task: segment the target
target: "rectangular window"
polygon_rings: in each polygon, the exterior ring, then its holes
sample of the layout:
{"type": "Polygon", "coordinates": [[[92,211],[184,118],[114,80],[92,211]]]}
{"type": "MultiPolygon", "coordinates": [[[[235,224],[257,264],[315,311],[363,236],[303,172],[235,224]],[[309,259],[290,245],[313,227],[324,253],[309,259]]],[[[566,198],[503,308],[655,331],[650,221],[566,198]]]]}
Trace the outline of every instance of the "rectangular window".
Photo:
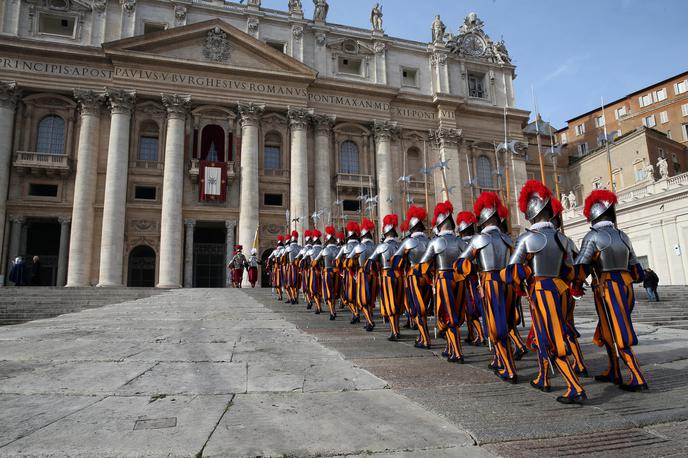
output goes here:
{"type": "Polygon", "coordinates": [[[343,210],[348,212],[352,212],[359,211],[360,209],[360,201],[356,200],[343,200],[343,210]]]}
{"type": "Polygon", "coordinates": [[[340,57],[338,61],[338,71],[345,74],[361,76],[362,74],[362,60],[357,58],[345,57],[340,57]]]}
{"type": "Polygon", "coordinates": [[[667,138],[672,139],[672,135],[671,130],[667,130],[666,134],[667,136],[667,138]]]}
{"type": "Polygon", "coordinates": [[[588,150],[588,146],[587,143],[582,143],[577,146],[579,156],[581,156],[581,157],[587,154],[588,150]]]}
{"type": "Polygon", "coordinates": [[[158,138],[149,136],[141,136],[139,140],[139,145],[138,160],[143,161],[147,161],[158,162],[158,138]]]}
{"type": "Polygon", "coordinates": [[[682,116],[688,116],[688,104],[683,104],[681,107],[682,112],[682,116]]]}
{"type": "Polygon", "coordinates": [[[688,80],[684,80],[684,81],[677,83],[674,84],[674,89],[675,95],[679,95],[688,92],[688,80]]]}
{"type": "Polygon", "coordinates": [[[267,206],[280,206],[280,208],[283,204],[283,195],[281,194],[270,194],[266,193],[265,195],[264,193],[264,205],[267,206]]]}
{"type": "Polygon", "coordinates": [[[666,111],[662,111],[664,112],[660,112],[660,122],[663,124],[669,122],[668,112],[666,111]]]}
{"type": "Polygon", "coordinates": [[[156,187],[150,186],[135,186],[135,194],[134,198],[144,200],[156,200],[156,187]]]}
{"type": "Polygon", "coordinates": [[[57,197],[58,190],[58,186],[56,185],[31,183],[29,186],[29,195],[39,197],[57,197]]]}
{"type": "Polygon", "coordinates": [[[61,16],[41,13],[39,17],[39,31],[40,33],[64,36],[73,37],[75,33],[75,17],[61,16]]]}
{"type": "Polygon", "coordinates": [[[567,133],[566,132],[562,132],[560,136],[560,143],[563,145],[568,143],[567,133]]]}
{"type": "Polygon", "coordinates": [[[667,97],[667,92],[666,88],[663,88],[663,89],[656,91],[655,90],[654,97],[656,102],[659,102],[665,100],[667,97]]]}
{"type": "Polygon", "coordinates": [[[625,105],[624,107],[617,108],[615,111],[615,115],[616,119],[619,119],[621,117],[626,115],[627,113],[625,105]]]}
{"type": "Polygon", "coordinates": [[[688,141],[688,124],[683,124],[682,127],[683,140],[686,141],[688,141]]]}
{"type": "Polygon", "coordinates": [[[485,75],[482,74],[468,73],[469,97],[482,98],[487,98],[487,92],[485,87],[484,82],[485,75]]]}
{"type": "Polygon", "coordinates": [[[641,108],[644,107],[651,105],[653,102],[652,92],[648,94],[639,97],[639,103],[641,108]]]}
{"type": "Polygon", "coordinates": [[[600,127],[604,127],[605,123],[605,119],[604,116],[597,116],[599,117],[595,117],[595,126],[599,128],[600,127]]]}
{"type": "Polygon", "coordinates": [[[266,44],[271,47],[280,52],[285,53],[286,51],[286,44],[282,42],[272,41],[267,41],[266,44]]]}
{"type": "Polygon", "coordinates": [[[655,117],[654,115],[651,115],[644,118],[643,117],[643,122],[642,120],[644,126],[650,128],[655,127],[656,124],[655,117]]]}
{"type": "Polygon", "coordinates": [[[418,87],[418,70],[414,69],[402,68],[402,86],[411,87],[418,87]]]}
{"type": "Polygon", "coordinates": [[[264,170],[278,170],[281,168],[280,159],[280,147],[273,145],[266,145],[264,149],[264,162],[263,166],[264,170]]]}
{"type": "Polygon", "coordinates": [[[585,126],[584,124],[580,124],[575,126],[575,131],[577,136],[583,135],[585,132],[585,126]]]}

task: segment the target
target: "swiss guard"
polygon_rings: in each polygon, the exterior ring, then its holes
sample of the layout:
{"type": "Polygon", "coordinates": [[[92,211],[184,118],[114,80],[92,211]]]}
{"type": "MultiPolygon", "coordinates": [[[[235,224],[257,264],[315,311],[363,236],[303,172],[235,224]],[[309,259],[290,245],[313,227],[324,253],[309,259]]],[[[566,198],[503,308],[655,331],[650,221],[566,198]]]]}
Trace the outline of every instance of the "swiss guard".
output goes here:
{"type": "Polygon", "coordinates": [[[503,381],[517,384],[517,377],[509,334],[506,305],[507,286],[501,275],[502,270],[506,267],[513,248],[511,239],[500,230],[501,220],[498,211],[502,204],[497,194],[493,192],[483,192],[474,204],[474,210],[481,232],[473,237],[465,251],[461,255],[456,266],[457,271],[465,276],[469,276],[477,265],[482,292],[485,317],[488,325],[488,343],[494,347],[494,360],[489,366],[503,381]]]}
{"type": "Polygon", "coordinates": [[[616,211],[617,197],[613,192],[606,190],[595,190],[585,199],[584,214],[592,226],[590,232],[584,237],[579,255],[575,261],[576,275],[576,291],[572,294],[580,296],[582,283],[588,275],[592,275],[592,286],[596,308],[599,320],[594,336],[594,342],[599,346],[605,346],[609,361],[607,372],[595,377],[597,381],[615,383],[623,390],[632,391],[646,390],[648,386],[632,349],[638,342],[631,318],[635,303],[633,283],[643,282],[644,272],[636,257],[629,238],[625,233],[616,228],[616,211]],[[619,358],[624,362],[630,373],[630,378],[625,384],[622,379],[619,358]]]}
{"type": "Polygon", "coordinates": [[[322,275],[319,266],[313,264],[313,260],[317,258],[323,248],[321,240],[322,234],[318,229],[314,229],[311,233],[312,246],[306,253],[303,258],[303,262],[305,263],[305,269],[308,274],[308,291],[312,302],[315,306],[315,314],[319,314],[322,312],[321,289],[322,275]]]}
{"type": "Polygon", "coordinates": [[[248,270],[248,278],[250,285],[254,289],[258,279],[258,267],[261,263],[257,256],[257,250],[254,248],[251,249],[251,254],[247,262],[248,270]]]}
{"type": "Polygon", "coordinates": [[[535,340],[538,352],[538,362],[539,372],[537,378],[530,383],[533,387],[546,391],[550,390],[549,375],[550,363],[555,365],[567,384],[567,391],[556,400],[565,404],[582,403],[587,397],[567,357],[570,352],[565,329],[565,312],[567,305],[569,282],[574,276],[569,255],[565,247],[565,240],[551,221],[553,214],[551,202],[552,196],[551,191],[539,181],[529,180],[524,184],[519,197],[519,209],[531,223],[530,229],[520,236],[506,272],[507,281],[530,298],[531,312],[535,333],[535,340]]]}
{"type": "Polygon", "coordinates": [[[402,243],[399,248],[394,254],[392,260],[392,265],[395,270],[402,272],[405,283],[406,298],[409,307],[410,315],[416,322],[419,330],[419,335],[415,343],[415,348],[430,349],[431,345],[427,321],[428,312],[427,307],[432,298],[431,284],[427,277],[420,271],[420,261],[430,241],[425,233],[425,227],[423,222],[427,217],[427,211],[423,208],[412,205],[407,211],[407,219],[409,235],[402,243]]]}
{"type": "Polygon", "coordinates": [[[228,266],[231,270],[231,275],[233,287],[237,288],[241,288],[243,277],[244,269],[249,265],[246,258],[242,251],[243,247],[240,245],[236,245],[235,248],[234,255],[230,262],[228,266]]]}
{"type": "Polygon", "coordinates": [[[267,268],[270,274],[271,283],[278,300],[283,301],[283,278],[281,266],[279,262],[284,246],[285,237],[282,235],[278,235],[276,248],[273,251],[269,256],[267,262],[267,268]]]}
{"type": "Polygon", "coordinates": [[[397,232],[398,218],[397,214],[391,214],[384,217],[382,230],[383,240],[376,248],[370,259],[370,261],[375,263],[375,267],[379,272],[380,303],[381,315],[389,321],[390,329],[390,335],[387,340],[394,341],[398,341],[400,336],[399,323],[399,317],[403,309],[404,293],[404,288],[403,281],[400,277],[397,272],[392,269],[391,257],[398,250],[400,243],[397,232]]]}
{"type": "Polygon", "coordinates": [[[338,273],[335,264],[335,259],[339,251],[338,242],[336,235],[336,229],[332,226],[325,227],[325,245],[315,257],[312,262],[313,267],[318,269],[321,273],[321,298],[328,308],[330,316],[330,320],[336,320],[336,303],[338,296],[338,273]]]}
{"type": "Polygon", "coordinates": [[[374,306],[377,295],[377,272],[371,268],[372,263],[368,260],[375,250],[376,246],[373,240],[373,235],[375,228],[374,224],[371,220],[363,219],[360,228],[360,242],[347,257],[354,262],[352,267],[355,271],[356,279],[356,301],[359,312],[362,312],[366,320],[365,330],[369,332],[373,331],[375,327],[374,316],[374,306]]]}
{"type": "Polygon", "coordinates": [[[306,255],[312,248],[312,231],[307,229],[304,233],[304,244],[296,257],[296,265],[300,281],[300,288],[303,293],[307,306],[308,311],[313,307],[313,299],[310,293],[309,284],[309,279],[310,270],[307,262],[303,262],[306,255]]]}
{"type": "Polygon", "coordinates": [[[455,234],[455,225],[453,215],[453,204],[449,201],[437,203],[434,212],[434,225],[437,231],[437,236],[430,241],[420,261],[421,270],[425,275],[430,269],[434,269],[435,313],[439,330],[444,333],[447,341],[446,348],[443,354],[449,362],[464,363],[459,329],[464,320],[464,276],[456,272],[454,268],[455,261],[468,245],[455,234]]]}
{"type": "MultiPolygon", "coordinates": [[[[482,297],[478,287],[477,269],[472,269],[472,273],[465,278],[465,305],[464,310],[468,331],[468,335],[465,342],[472,345],[480,346],[486,344],[487,324],[483,317],[483,325],[479,319],[484,316],[483,309],[482,297]]],[[[476,219],[473,212],[464,211],[457,214],[457,226],[456,231],[466,245],[470,244],[471,239],[475,234],[475,229],[476,219]]]]}
{"type": "Polygon", "coordinates": [[[298,304],[299,273],[296,264],[296,258],[299,253],[301,248],[298,242],[299,233],[296,231],[292,231],[288,245],[285,248],[282,253],[282,263],[284,271],[285,285],[289,299],[290,304],[298,304]]]}
{"type": "Polygon", "coordinates": [[[350,309],[352,315],[351,324],[360,323],[360,317],[356,301],[356,273],[351,267],[351,263],[348,257],[359,243],[360,225],[354,221],[347,223],[346,233],[347,241],[340,249],[336,257],[336,264],[342,278],[341,295],[342,302],[350,309]]]}

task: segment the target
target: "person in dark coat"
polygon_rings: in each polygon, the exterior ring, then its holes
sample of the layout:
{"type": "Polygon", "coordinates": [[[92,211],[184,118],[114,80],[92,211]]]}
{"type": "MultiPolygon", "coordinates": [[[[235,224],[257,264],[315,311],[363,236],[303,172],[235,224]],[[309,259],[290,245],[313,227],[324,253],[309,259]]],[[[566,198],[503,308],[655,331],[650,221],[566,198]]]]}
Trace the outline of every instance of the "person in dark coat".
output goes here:
{"type": "Polygon", "coordinates": [[[657,290],[659,282],[659,279],[657,275],[652,269],[649,268],[645,270],[645,277],[643,283],[644,288],[646,289],[648,300],[650,302],[654,302],[660,300],[657,290]]]}
{"type": "Polygon", "coordinates": [[[37,255],[32,258],[31,273],[31,277],[30,284],[33,286],[41,286],[41,280],[40,276],[41,272],[41,266],[40,259],[37,255]]]}
{"type": "Polygon", "coordinates": [[[24,261],[22,257],[18,256],[15,260],[12,267],[10,271],[9,279],[17,286],[25,286],[27,283],[26,267],[24,261]]]}

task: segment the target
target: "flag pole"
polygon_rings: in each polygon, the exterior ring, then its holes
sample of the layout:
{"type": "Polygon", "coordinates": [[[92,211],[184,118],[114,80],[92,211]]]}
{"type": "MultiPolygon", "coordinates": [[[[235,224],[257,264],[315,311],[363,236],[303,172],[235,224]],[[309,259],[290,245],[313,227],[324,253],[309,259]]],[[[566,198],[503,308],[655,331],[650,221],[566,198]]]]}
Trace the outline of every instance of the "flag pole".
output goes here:
{"type": "Polygon", "coordinates": [[[539,121],[540,115],[538,109],[533,86],[531,86],[532,95],[533,99],[534,107],[536,114],[536,118],[535,122],[536,128],[536,135],[538,151],[539,162],[541,178],[541,181],[544,185],[546,182],[542,149],[540,135],[539,125],[539,121]]]}
{"type": "Polygon", "coordinates": [[[426,169],[428,168],[427,161],[427,142],[425,139],[423,142],[423,159],[425,172],[424,177],[425,206],[427,209],[429,205],[428,182],[428,175],[429,171],[426,169]]]}
{"type": "Polygon", "coordinates": [[[606,154],[610,186],[610,190],[614,192],[615,190],[615,184],[613,180],[613,176],[611,159],[610,148],[610,143],[608,137],[606,122],[606,117],[604,112],[605,106],[603,97],[601,97],[601,101],[602,115],[604,126],[604,131],[606,150],[606,154]]]}

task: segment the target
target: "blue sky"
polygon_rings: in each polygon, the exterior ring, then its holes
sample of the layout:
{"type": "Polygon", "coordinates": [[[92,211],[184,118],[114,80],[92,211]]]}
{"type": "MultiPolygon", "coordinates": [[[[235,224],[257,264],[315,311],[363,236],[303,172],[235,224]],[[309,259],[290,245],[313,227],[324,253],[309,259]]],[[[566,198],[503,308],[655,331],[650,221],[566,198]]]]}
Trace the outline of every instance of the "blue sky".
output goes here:
{"type": "MultiPolygon", "coordinates": [[[[518,108],[533,110],[531,85],[535,91],[541,114],[557,127],[563,127],[568,119],[599,106],[601,95],[607,100],[613,100],[655,82],[688,70],[688,51],[685,30],[688,13],[688,0],[402,0],[382,0],[385,32],[390,35],[420,41],[430,41],[430,26],[435,14],[440,14],[449,31],[455,32],[468,12],[475,11],[485,23],[485,31],[494,41],[503,36],[517,69],[515,84],[518,108]]],[[[329,22],[369,28],[369,14],[375,0],[330,0],[329,22]]],[[[287,0],[263,0],[263,7],[286,10],[287,0]]],[[[313,0],[302,0],[307,17],[312,17],[313,0]]]]}

